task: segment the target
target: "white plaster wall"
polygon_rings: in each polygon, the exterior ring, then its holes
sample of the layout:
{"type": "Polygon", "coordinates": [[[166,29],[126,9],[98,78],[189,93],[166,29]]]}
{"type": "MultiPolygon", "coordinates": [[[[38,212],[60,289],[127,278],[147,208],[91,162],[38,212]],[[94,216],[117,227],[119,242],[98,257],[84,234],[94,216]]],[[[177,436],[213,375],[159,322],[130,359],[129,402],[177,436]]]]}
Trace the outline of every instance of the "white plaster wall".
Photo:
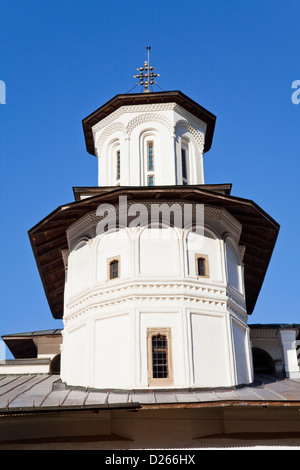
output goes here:
{"type": "Polygon", "coordinates": [[[63,381],[70,385],[74,385],[89,386],[88,373],[88,361],[89,339],[86,321],[82,325],[78,325],[76,328],[67,330],[64,335],[64,346],[62,351],[61,376],[63,381]]]}
{"type": "Polygon", "coordinates": [[[177,234],[172,228],[165,228],[161,229],[144,229],[139,240],[139,259],[140,275],[145,276],[157,277],[159,275],[160,278],[167,277],[177,277],[182,275],[182,266],[180,262],[180,244],[181,240],[178,239],[177,234]]]}
{"type": "Polygon", "coordinates": [[[128,388],[131,386],[130,361],[130,345],[129,318],[128,314],[123,314],[110,317],[103,317],[95,321],[94,326],[95,343],[94,348],[94,377],[93,386],[97,388],[128,388]]]}
{"type": "MultiPolygon", "coordinates": [[[[86,235],[82,223],[78,225],[82,242],[75,244],[70,237],[70,247],[75,246],[69,255],[62,355],[62,379],[69,384],[105,388],[147,388],[147,347],[146,336],[147,328],[171,328],[173,349],[174,387],[202,387],[227,386],[246,381],[242,371],[244,366],[249,372],[248,345],[240,329],[231,326],[232,307],[245,329],[247,319],[243,295],[236,292],[227,284],[224,242],[220,234],[208,228],[191,241],[184,229],[172,228],[154,229],[135,227],[126,227],[117,234],[102,234],[84,242],[84,238],[93,231],[88,223],[86,235]],[[197,278],[195,270],[195,253],[208,255],[210,276],[206,278],[197,278]],[[121,277],[113,280],[108,279],[108,259],[120,256],[121,277]]],[[[70,233],[75,241],[79,236],[75,230],[70,233]]]]}
{"type": "Polygon", "coordinates": [[[89,287],[91,283],[90,274],[90,247],[88,243],[80,244],[76,250],[76,248],[70,253],[68,263],[68,290],[66,294],[71,296],[75,293],[78,294],[83,291],[84,291],[89,287]]]}
{"type": "Polygon", "coordinates": [[[240,257],[237,248],[232,240],[228,237],[226,240],[226,263],[227,269],[228,283],[239,291],[241,292],[243,283],[241,277],[241,266],[240,257]]]}
{"type": "Polygon", "coordinates": [[[246,384],[252,381],[252,374],[250,360],[250,353],[251,355],[248,333],[245,325],[242,324],[233,320],[232,321],[232,328],[234,349],[236,381],[237,384],[246,384]]]}
{"type": "Polygon", "coordinates": [[[228,343],[229,333],[227,329],[225,316],[221,314],[210,314],[203,312],[191,312],[192,349],[193,355],[193,385],[197,387],[211,387],[228,386],[233,385],[230,363],[230,351],[228,343]]]}

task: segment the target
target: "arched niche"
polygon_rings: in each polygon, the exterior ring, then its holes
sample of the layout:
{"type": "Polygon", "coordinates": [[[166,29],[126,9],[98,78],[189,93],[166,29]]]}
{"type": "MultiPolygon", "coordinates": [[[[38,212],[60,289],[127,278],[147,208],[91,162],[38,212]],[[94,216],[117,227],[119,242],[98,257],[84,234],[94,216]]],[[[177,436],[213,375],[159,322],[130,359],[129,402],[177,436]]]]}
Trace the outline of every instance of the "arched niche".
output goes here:
{"type": "Polygon", "coordinates": [[[254,373],[259,374],[259,373],[264,374],[273,374],[275,371],[275,363],[270,354],[264,350],[253,346],[252,351],[253,365],[254,373]]]}
{"type": "Polygon", "coordinates": [[[182,274],[182,265],[181,261],[182,257],[181,243],[181,235],[178,229],[162,224],[155,224],[142,228],[138,239],[139,257],[139,274],[143,276],[165,277],[169,277],[173,278],[182,274]]]}
{"type": "Polygon", "coordinates": [[[133,241],[127,228],[121,228],[120,230],[116,230],[98,235],[95,244],[96,274],[96,282],[106,282],[111,280],[111,277],[109,273],[109,267],[112,260],[117,259],[119,263],[120,269],[118,280],[129,276],[132,274],[133,264],[133,241]]]}
{"type": "Polygon", "coordinates": [[[226,265],[227,279],[228,284],[240,292],[242,292],[242,276],[240,254],[238,248],[234,242],[231,237],[227,236],[225,240],[226,265]]]}
{"type": "Polygon", "coordinates": [[[68,260],[68,273],[67,282],[66,297],[69,298],[77,295],[88,288],[90,285],[90,253],[89,238],[83,237],[77,241],[70,252],[68,260]]]}
{"type": "Polygon", "coordinates": [[[161,142],[160,135],[155,128],[151,127],[141,130],[139,138],[140,157],[141,177],[141,185],[148,186],[154,186],[157,182],[157,176],[161,169],[161,142]]]}
{"type": "Polygon", "coordinates": [[[201,229],[192,226],[190,229],[186,231],[185,238],[186,264],[187,274],[190,276],[200,278],[208,278],[214,281],[223,281],[222,270],[223,261],[221,247],[221,241],[217,233],[209,227],[205,227],[201,229]],[[207,266],[206,275],[201,276],[197,268],[197,260],[202,257],[206,260],[207,266]]]}
{"type": "Polygon", "coordinates": [[[203,159],[204,138],[202,133],[191,124],[184,120],[179,120],[175,127],[176,149],[176,157],[178,181],[179,184],[204,184],[203,159]],[[186,166],[186,177],[184,176],[185,168],[186,166]],[[184,164],[184,158],[185,160],[185,167],[184,164]]]}

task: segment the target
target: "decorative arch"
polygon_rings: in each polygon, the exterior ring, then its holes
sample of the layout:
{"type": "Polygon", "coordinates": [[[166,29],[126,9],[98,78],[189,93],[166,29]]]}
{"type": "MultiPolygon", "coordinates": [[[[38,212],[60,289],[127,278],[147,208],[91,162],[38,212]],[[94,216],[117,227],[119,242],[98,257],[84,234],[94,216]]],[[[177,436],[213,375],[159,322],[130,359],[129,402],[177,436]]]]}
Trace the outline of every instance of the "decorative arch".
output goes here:
{"type": "Polygon", "coordinates": [[[114,122],[109,125],[103,132],[99,137],[96,142],[96,146],[98,154],[99,157],[100,155],[103,147],[106,140],[110,137],[116,132],[121,132],[126,139],[127,135],[127,132],[124,125],[122,123],[118,122],[114,122]]]}
{"type": "Polygon", "coordinates": [[[74,246],[72,251],[76,251],[83,247],[87,245],[90,239],[88,237],[84,236],[85,237],[80,238],[80,240],[78,240],[74,246]]]}
{"type": "Polygon", "coordinates": [[[228,283],[240,292],[242,291],[241,266],[241,260],[240,253],[235,243],[231,237],[228,234],[224,239],[225,243],[226,263],[227,279],[228,283]]]}
{"type": "Polygon", "coordinates": [[[157,266],[160,265],[160,276],[162,277],[179,276],[183,274],[182,234],[180,230],[175,227],[168,224],[161,223],[160,225],[152,228],[151,224],[143,226],[139,232],[137,239],[138,259],[138,273],[141,275],[157,277],[157,266]],[[167,229],[168,232],[163,233],[161,229],[167,229]]]}
{"type": "Polygon", "coordinates": [[[271,374],[275,373],[275,363],[270,354],[264,350],[253,346],[252,351],[253,363],[254,373],[264,373],[271,374]]]}
{"type": "Polygon", "coordinates": [[[173,127],[169,119],[156,113],[146,113],[144,114],[140,114],[131,120],[129,122],[126,127],[126,131],[129,137],[130,137],[132,132],[138,125],[150,122],[157,122],[165,126],[169,131],[171,136],[173,133],[173,127]]]}
{"type": "Polygon", "coordinates": [[[51,361],[50,364],[50,375],[60,375],[61,361],[61,354],[57,354],[59,355],[54,356],[51,361]]]}
{"type": "Polygon", "coordinates": [[[204,136],[202,132],[201,132],[194,126],[189,122],[183,119],[178,121],[177,122],[175,126],[175,134],[177,135],[179,128],[182,128],[187,132],[191,133],[195,139],[197,143],[197,144],[203,153],[204,143],[204,136]]]}
{"type": "Polygon", "coordinates": [[[221,244],[221,238],[217,232],[209,226],[205,225],[200,231],[195,230],[196,226],[192,223],[190,227],[185,227],[183,242],[185,255],[185,267],[187,275],[188,275],[204,278],[209,278],[218,281],[223,281],[223,273],[221,267],[223,263],[223,257],[220,242],[221,244]],[[199,276],[199,272],[197,272],[197,259],[201,259],[205,260],[206,270],[206,276],[199,276]]]}

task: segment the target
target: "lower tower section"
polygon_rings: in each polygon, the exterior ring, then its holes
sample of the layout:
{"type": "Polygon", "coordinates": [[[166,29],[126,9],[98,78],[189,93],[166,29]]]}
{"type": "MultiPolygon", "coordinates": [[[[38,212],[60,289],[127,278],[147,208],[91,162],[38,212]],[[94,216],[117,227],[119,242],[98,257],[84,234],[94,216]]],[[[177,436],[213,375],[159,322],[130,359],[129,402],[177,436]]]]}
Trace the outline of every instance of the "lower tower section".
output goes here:
{"type": "Polygon", "coordinates": [[[231,386],[252,382],[253,378],[245,296],[243,263],[244,247],[240,245],[241,224],[223,208],[208,205],[170,201],[141,200],[124,204],[124,199],[118,204],[106,204],[88,213],[69,227],[67,232],[68,248],[64,253],[66,274],[61,378],[66,384],[103,389],[144,389],[160,387],[173,388],[198,388],[231,386]]]}

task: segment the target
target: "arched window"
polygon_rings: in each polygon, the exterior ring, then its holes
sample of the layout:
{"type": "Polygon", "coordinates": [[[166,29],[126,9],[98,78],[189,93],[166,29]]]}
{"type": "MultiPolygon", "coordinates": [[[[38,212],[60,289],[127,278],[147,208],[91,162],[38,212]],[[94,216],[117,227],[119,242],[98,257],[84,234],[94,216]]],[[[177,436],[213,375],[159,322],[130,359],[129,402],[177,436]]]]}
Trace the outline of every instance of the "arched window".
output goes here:
{"type": "Polygon", "coordinates": [[[188,184],[189,180],[189,165],[190,167],[189,158],[189,143],[187,139],[186,138],[182,138],[181,143],[181,164],[182,184],[184,185],[188,184]]]}
{"type": "Polygon", "coordinates": [[[147,156],[146,154],[147,162],[147,180],[148,186],[154,186],[154,160],[155,156],[154,151],[154,141],[152,140],[147,140],[147,156]]]}
{"type": "Polygon", "coordinates": [[[159,160],[159,137],[155,129],[147,129],[142,132],[140,136],[141,142],[141,167],[143,175],[142,180],[144,185],[153,186],[155,185],[156,176],[157,164],[159,160]]]}
{"type": "Polygon", "coordinates": [[[54,356],[52,360],[51,359],[50,368],[50,374],[53,375],[59,375],[60,373],[61,355],[59,354],[55,356],[54,356]]]}
{"type": "Polygon", "coordinates": [[[116,151],[115,159],[116,163],[116,182],[118,186],[120,184],[121,172],[121,153],[119,147],[116,151]]]}
{"type": "Polygon", "coordinates": [[[187,149],[183,148],[181,150],[181,155],[182,173],[182,180],[183,184],[187,184],[188,180],[187,171],[187,159],[186,150],[187,149]]]}
{"type": "Polygon", "coordinates": [[[259,373],[271,374],[275,373],[275,365],[274,361],[270,355],[265,351],[259,348],[253,347],[252,349],[253,363],[254,373],[260,374],[259,373]]]}

